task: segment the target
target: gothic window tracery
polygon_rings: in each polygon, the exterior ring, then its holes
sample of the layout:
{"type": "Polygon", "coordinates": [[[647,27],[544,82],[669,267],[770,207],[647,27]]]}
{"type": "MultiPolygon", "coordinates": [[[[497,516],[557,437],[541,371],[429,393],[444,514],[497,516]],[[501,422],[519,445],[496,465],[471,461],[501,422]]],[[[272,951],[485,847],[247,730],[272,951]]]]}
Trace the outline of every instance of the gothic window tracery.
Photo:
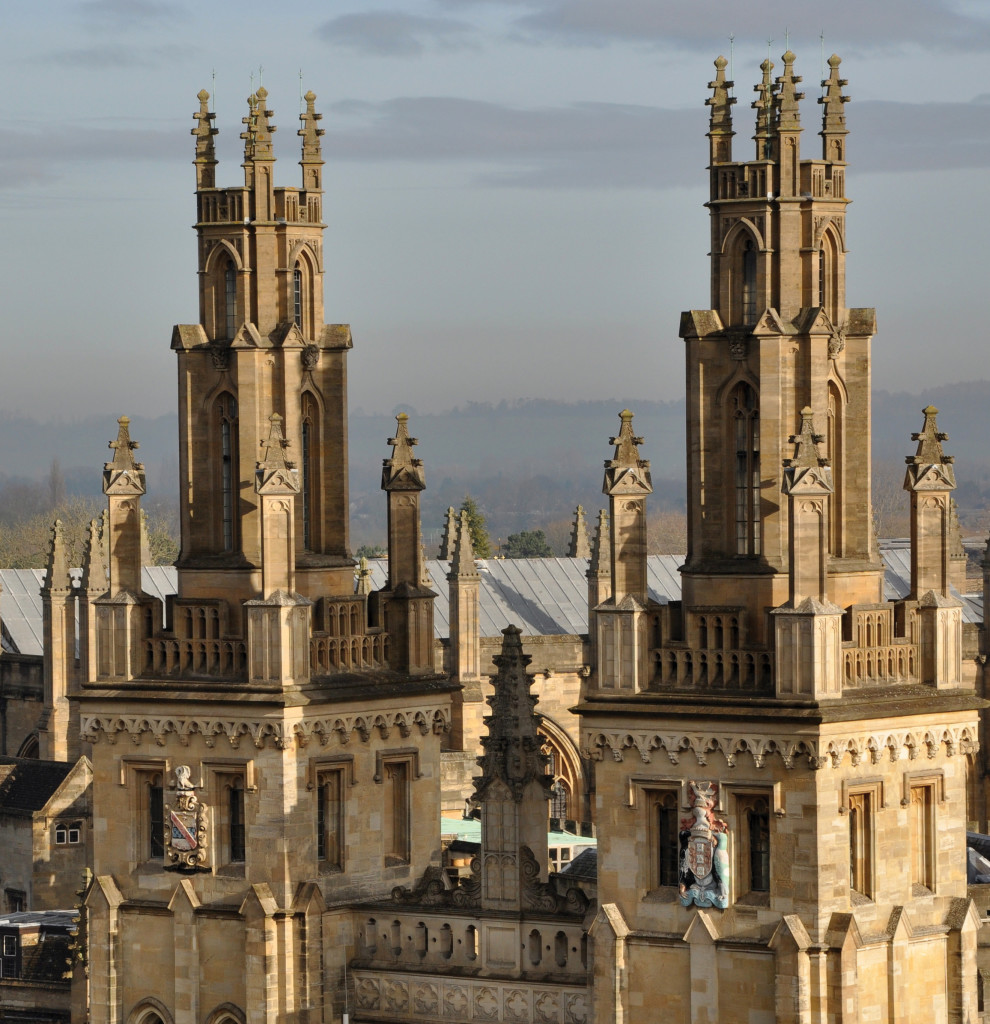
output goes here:
{"type": "Polygon", "coordinates": [[[236,489],[239,478],[237,461],[237,403],[233,395],[225,392],[216,401],[214,407],[214,435],[216,448],[218,487],[220,497],[219,522],[220,545],[223,552],[233,552],[236,539],[236,489]]]}
{"type": "Polygon", "coordinates": [[[755,244],[751,238],[747,238],[742,249],[742,279],[741,310],[743,323],[748,324],[755,322],[757,315],[757,256],[755,244]]]}
{"type": "Polygon", "coordinates": [[[236,332],[236,301],[237,297],[236,276],[236,270],[233,260],[227,259],[224,275],[224,291],[225,301],[224,305],[225,325],[225,336],[226,340],[232,340],[236,332]]]}

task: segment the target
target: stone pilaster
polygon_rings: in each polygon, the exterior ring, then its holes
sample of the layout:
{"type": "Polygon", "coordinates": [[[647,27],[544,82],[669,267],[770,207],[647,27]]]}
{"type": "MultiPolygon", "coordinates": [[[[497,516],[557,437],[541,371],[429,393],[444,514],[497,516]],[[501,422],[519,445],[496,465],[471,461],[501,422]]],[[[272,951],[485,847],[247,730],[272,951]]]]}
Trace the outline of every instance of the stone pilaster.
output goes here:
{"type": "Polygon", "coordinates": [[[47,760],[63,761],[74,760],[79,754],[79,729],[70,734],[71,709],[69,694],[74,687],[75,667],[75,600],[66,557],[61,521],[56,519],[51,532],[46,575],[42,590],[44,644],[44,704],[39,738],[40,756],[47,760]]]}

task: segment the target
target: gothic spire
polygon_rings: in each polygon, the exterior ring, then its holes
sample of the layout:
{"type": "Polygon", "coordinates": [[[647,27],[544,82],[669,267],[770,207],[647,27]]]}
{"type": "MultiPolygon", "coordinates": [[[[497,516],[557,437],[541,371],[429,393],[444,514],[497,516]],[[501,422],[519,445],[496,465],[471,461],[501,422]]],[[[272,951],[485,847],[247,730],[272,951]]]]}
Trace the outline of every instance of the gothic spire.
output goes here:
{"type": "Polygon", "coordinates": [[[245,164],[255,160],[274,160],[272,141],[272,135],[277,128],[268,121],[273,115],[273,111],[266,108],[267,90],[262,86],[248,98],[249,115],[241,120],[247,129],[239,135],[245,142],[245,164]]]}
{"type": "Polygon", "coordinates": [[[725,79],[725,69],[728,63],[727,59],[720,55],[715,61],[716,75],[714,80],[708,83],[708,87],[714,92],[704,101],[710,108],[710,125],[708,135],[711,142],[712,163],[719,162],[727,162],[731,160],[731,139],[733,135],[732,125],[731,106],[736,103],[736,99],[730,93],[734,83],[725,79]]]}
{"type": "Polygon", "coordinates": [[[488,734],[480,739],[484,752],[477,760],[482,772],[481,777],[475,779],[476,799],[482,799],[493,783],[501,780],[517,798],[521,798],[527,785],[536,781],[545,791],[545,798],[549,799],[553,778],[545,772],[550,759],[542,751],[542,742],[537,732],[541,718],[534,709],[539,697],[530,692],[533,679],[525,671],[532,658],[523,652],[520,629],[513,624],[502,630],[503,640],[501,652],[493,658],[499,671],[492,681],[493,691],[486,699],[493,712],[484,718],[488,734]]]}
{"type": "Polygon", "coordinates": [[[449,560],[452,556],[455,549],[458,520],[458,514],[453,506],[449,506],[445,514],[443,534],[441,540],[438,558],[442,560],[449,560]]]}
{"type": "Polygon", "coordinates": [[[751,104],[756,113],[756,128],[755,139],[757,143],[756,159],[772,159],[773,155],[772,139],[775,127],[775,100],[773,88],[772,73],[774,65],[768,57],[760,64],[763,74],[761,83],[753,87],[759,97],[751,104]]]}
{"type": "Polygon", "coordinates": [[[639,458],[638,446],[644,442],[644,438],[633,435],[632,427],[633,413],[627,409],[620,412],[620,431],[618,436],[610,438],[610,444],[615,445],[614,459],[606,461],[606,467],[611,468],[642,466],[645,462],[639,458]]]}
{"type": "Polygon", "coordinates": [[[777,129],[784,131],[795,131],[800,130],[800,124],[799,101],[804,98],[804,93],[796,91],[796,85],[802,81],[802,77],[794,75],[793,67],[796,56],[790,49],[783,54],[784,70],[783,75],[778,78],[776,95],[777,107],[777,129]]]}
{"type": "Polygon", "coordinates": [[[568,549],[568,558],[589,558],[591,554],[583,506],[579,505],[575,508],[574,520],[572,526],[568,549]]]}
{"type": "Polygon", "coordinates": [[[469,517],[467,511],[461,511],[458,519],[455,537],[451,554],[450,574],[458,576],[477,574],[475,559],[471,537],[469,517]]]}
{"type": "Polygon", "coordinates": [[[44,587],[45,591],[70,591],[72,586],[64,540],[63,525],[61,519],[56,519],[51,527],[44,587]]]}
{"type": "Polygon", "coordinates": [[[260,446],[264,451],[264,456],[257,464],[258,469],[270,472],[282,470],[283,471],[292,469],[294,464],[286,459],[286,450],[290,442],[284,438],[281,427],[282,417],[277,413],[272,413],[269,418],[270,422],[269,436],[260,442],[260,446]]]}
{"type": "Polygon", "coordinates": [[[106,563],[104,555],[104,543],[101,535],[102,519],[95,518],[90,521],[84,547],[83,560],[82,586],[85,590],[102,592],[106,587],[107,582],[106,563]]]}
{"type": "Polygon", "coordinates": [[[197,188],[215,188],[215,169],[217,162],[215,151],[214,137],[219,132],[212,124],[215,114],[209,111],[210,94],[205,90],[201,90],[198,94],[200,109],[192,115],[197,124],[195,128],[191,129],[191,134],[196,137],[194,163],[197,175],[197,188]]]}
{"type": "Polygon", "coordinates": [[[129,430],[129,417],[121,416],[118,420],[118,435],[115,441],[108,442],[108,446],[114,453],[112,460],[104,464],[104,480],[103,485],[104,493],[129,494],[143,494],[145,490],[145,480],[144,465],[135,460],[134,451],[139,448],[139,443],[131,440],[129,430]]]}
{"type": "Polygon", "coordinates": [[[849,82],[839,77],[840,57],[834,54],[828,60],[830,71],[829,77],[820,83],[827,92],[818,101],[823,107],[822,130],[821,134],[825,144],[823,154],[824,159],[844,159],[840,148],[838,156],[828,150],[829,137],[848,134],[846,127],[844,106],[849,100],[849,96],[843,95],[842,90],[849,82]]]}
{"type": "Polygon", "coordinates": [[[306,110],[298,116],[302,126],[297,133],[302,139],[302,163],[323,163],[320,138],[325,134],[325,130],[317,125],[324,115],[315,111],[316,94],[310,90],[305,94],[306,110]]]}
{"type": "Polygon", "coordinates": [[[591,547],[589,570],[589,574],[594,574],[608,576],[611,570],[610,555],[610,542],[608,516],[606,510],[602,509],[598,512],[597,523],[591,547]]]}

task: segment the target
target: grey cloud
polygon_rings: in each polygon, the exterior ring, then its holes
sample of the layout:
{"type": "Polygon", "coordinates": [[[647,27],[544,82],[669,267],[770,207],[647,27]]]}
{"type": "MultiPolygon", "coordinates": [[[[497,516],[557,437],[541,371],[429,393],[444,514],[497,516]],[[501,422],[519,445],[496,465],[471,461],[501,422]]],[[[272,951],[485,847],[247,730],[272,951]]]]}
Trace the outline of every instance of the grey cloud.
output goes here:
{"type": "Polygon", "coordinates": [[[54,52],[40,57],[43,61],[61,66],[68,66],[99,70],[138,67],[161,66],[189,56],[191,48],[172,45],[153,47],[137,47],[114,43],[99,43],[94,45],[54,52]]]}
{"type": "Polygon", "coordinates": [[[350,48],[362,53],[379,56],[419,56],[430,46],[448,50],[471,48],[473,27],[459,20],[416,15],[396,10],[378,10],[365,13],[350,13],[341,15],[322,24],[318,30],[319,37],[332,45],[350,48]]]}
{"type": "Polygon", "coordinates": [[[990,47],[990,19],[967,13],[947,0],[909,3],[899,0],[833,0],[825,15],[816,4],[794,4],[792,0],[763,0],[759,5],[729,6],[719,0],[530,0],[524,4],[510,2],[505,5],[510,12],[524,6],[529,10],[513,20],[517,38],[531,41],[548,40],[581,45],[601,46],[613,41],[638,42],[670,48],[682,46],[714,50],[727,49],[729,34],[734,33],[738,44],[753,52],[753,67],[759,63],[756,54],[765,52],[767,36],[775,37],[772,51],[775,59],[786,48],[785,32],[789,30],[791,49],[817,59],[820,33],[824,30],[829,51],[866,52],[899,51],[912,46],[928,49],[976,51],[990,47]]]}
{"type": "MultiPolygon", "coordinates": [[[[425,97],[396,99],[375,105],[353,101],[335,106],[326,148],[330,160],[452,162],[488,165],[473,172],[480,183],[530,187],[635,187],[662,188],[698,184],[707,161],[706,116],[700,101],[697,110],[675,110],[633,105],[586,103],[563,107],[525,110],[471,100],[425,97]],[[340,122],[359,118],[363,123],[348,127],[340,122]]],[[[941,168],[990,167],[990,105],[973,103],[913,104],[866,102],[852,105],[848,117],[852,132],[850,149],[854,172],[921,170],[941,168]]],[[[745,159],[751,152],[749,112],[737,118],[736,156],[745,159]]],[[[807,101],[805,154],[817,154],[815,134],[819,107],[807,101]]]]}
{"type": "Polygon", "coordinates": [[[85,0],[78,8],[85,19],[97,24],[119,28],[151,25],[172,19],[184,14],[184,9],[180,4],[159,0],[85,0]]]}

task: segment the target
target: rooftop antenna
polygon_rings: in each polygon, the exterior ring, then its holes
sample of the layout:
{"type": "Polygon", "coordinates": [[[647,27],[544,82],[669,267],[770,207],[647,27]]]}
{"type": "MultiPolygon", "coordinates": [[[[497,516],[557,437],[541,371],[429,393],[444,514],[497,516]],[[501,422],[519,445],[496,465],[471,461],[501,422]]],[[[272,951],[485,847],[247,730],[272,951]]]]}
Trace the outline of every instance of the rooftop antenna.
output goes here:
{"type": "Polygon", "coordinates": [[[212,92],[213,106],[215,112],[217,108],[216,99],[216,72],[215,67],[212,70],[212,92]]]}
{"type": "Polygon", "coordinates": [[[789,29],[785,27],[785,48],[788,52],[790,50],[789,41],[789,29]]]}
{"type": "Polygon", "coordinates": [[[263,66],[259,64],[259,88],[263,88],[263,66]]]}
{"type": "Polygon", "coordinates": [[[734,44],[734,33],[730,33],[729,37],[730,47],[729,70],[729,77],[730,81],[734,81],[733,68],[734,44]]]}
{"type": "Polygon", "coordinates": [[[771,47],[774,40],[772,36],[769,36],[767,40],[767,60],[770,61],[771,59],[771,47]]]}
{"type": "Polygon", "coordinates": [[[253,79],[254,81],[254,73],[253,70],[250,74],[250,93],[252,97],[254,94],[253,79]]]}
{"type": "Polygon", "coordinates": [[[299,97],[300,113],[302,113],[304,108],[303,91],[303,70],[300,68],[298,72],[299,86],[299,97]]]}
{"type": "Polygon", "coordinates": [[[820,54],[822,90],[822,95],[825,95],[826,90],[825,83],[825,70],[824,45],[824,29],[822,29],[820,35],[820,54]]]}

